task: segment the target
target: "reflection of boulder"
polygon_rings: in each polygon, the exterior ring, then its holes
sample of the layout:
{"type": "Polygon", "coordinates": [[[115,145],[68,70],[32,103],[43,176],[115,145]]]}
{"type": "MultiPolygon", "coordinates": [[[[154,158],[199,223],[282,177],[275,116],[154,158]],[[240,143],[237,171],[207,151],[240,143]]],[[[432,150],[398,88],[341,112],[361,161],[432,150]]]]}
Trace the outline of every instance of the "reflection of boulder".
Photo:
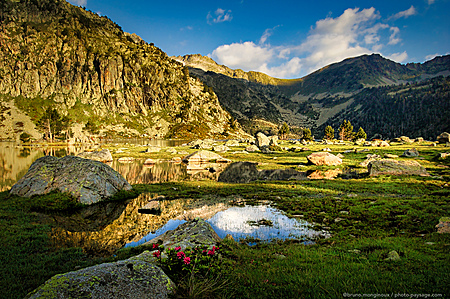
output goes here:
{"type": "Polygon", "coordinates": [[[323,171],[317,170],[312,172],[308,174],[308,178],[311,179],[333,179],[335,178],[342,173],[342,170],[340,169],[335,169],[331,170],[323,171]]]}
{"type": "Polygon", "coordinates": [[[101,151],[85,152],[80,153],[76,156],[83,158],[92,160],[96,161],[105,162],[109,162],[113,161],[112,155],[108,149],[105,149],[101,151]]]}
{"type": "Polygon", "coordinates": [[[20,179],[11,189],[10,193],[18,196],[29,197],[36,195],[46,194],[52,191],[56,190],[69,193],[77,199],[80,203],[87,204],[96,203],[112,196],[117,192],[121,190],[132,190],[131,185],[116,171],[103,163],[99,162],[72,156],[66,156],[62,158],[58,158],[51,156],[44,156],[33,163],[25,176],[20,179]]]}
{"type": "Polygon", "coordinates": [[[169,294],[174,292],[176,286],[166,274],[157,266],[153,263],[148,263],[145,259],[131,258],[131,259],[119,261],[111,263],[106,263],[67,273],[53,276],[26,298],[135,298],[169,298],[169,294]]]}

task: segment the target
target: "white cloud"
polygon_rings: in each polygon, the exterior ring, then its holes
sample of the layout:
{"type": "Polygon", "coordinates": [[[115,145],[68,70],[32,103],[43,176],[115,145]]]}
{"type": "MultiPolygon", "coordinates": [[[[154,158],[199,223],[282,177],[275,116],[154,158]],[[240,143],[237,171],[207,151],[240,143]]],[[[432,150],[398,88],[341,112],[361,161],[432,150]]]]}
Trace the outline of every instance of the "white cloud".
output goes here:
{"type": "Polygon", "coordinates": [[[245,42],[243,43],[235,43],[228,45],[223,45],[215,49],[210,56],[219,63],[226,65],[231,68],[241,68],[245,70],[255,70],[260,68],[263,64],[267,64],[271,59],[273,55],[273,51],[266,47],[259,46],[252,42],[245,42]]]}
{"type": "Polygon", "coordinates": [[[207,20],[208,24],[211,24],[211,20],[214,23],[220,23],[233,20],[232,19],[231,10],[226,10],[219,8],[214,12],[215,17],[209,12],[207,16],[207,20]]]}
{"type": "MultiPolygon", "coordinates": [[[[389,19],[391,19],[395,20],[401,18],[408,18],[410,16],[417,14],[417,12],[415,8],[411,5],[412,6],[408,9],[404,11],[399,12],[396,14],[390,17],[389,19]]],[[[429,3],[430,5],[430,0],[429,3]]]]}
{"type": "MultiPolygon", "coordinates": [[[[276,27],[265,30],[257,43],[250,41],[219,46],[209,56],[218,62],[233,68],[260,71],[279,78],[297,78],[333,63],[341,61],[349,57],[359,56],[365,54],[379,53],[386,46],[393,47],[401,42],[399,28],[385,24],[381,19],[380,15],[373,7],[361,10],[357,8],[345,10],[343,14],[335,18],[329,16],[324,19],[317,21],[308,34],[307,38],[299,43],[288,46],[273,46],[267,42],[269,37],[273,34],[276,27]]],[[[391,59],[399,62],[406,61],[408,53],[394,50],[391,59]]]]}
{"type": "Polygon", "coordinates": [[[435,0],[428,0],[428,4],[430,5],[434,4],[435,0]]]}
{"type": "Polygon", "coordinates": [[[404,52],[400,53],[394,53],[387,57],[388,58],[396,62],[401,63],[405,61],[408,57],[408,56],[405,50],[404,52]]]}
{"type": "Polygon", "coordinates": [[[83,7],[84,5],[84,8],[87,4],[87,0],[69,0],[68,2],[78,6],[82,6],[83,7]]]}
{"type": "Polygon", "coordinates": [[[435,54],[427,55],[425,58],[427,61],[432,59],[436,57],[436,56],[440,56],[440,54],[436,53],[435,54]]]}
{"type": "Polygon", "coordinates": [[[402,39],[398,38],[398,35],[400,31],[401,30],[397,27],[390,27],[390,31],[392,32],[389,38],[389,42],[388,43],[389,45],[393,45],[398,44],[401,40],[402,39]]]}

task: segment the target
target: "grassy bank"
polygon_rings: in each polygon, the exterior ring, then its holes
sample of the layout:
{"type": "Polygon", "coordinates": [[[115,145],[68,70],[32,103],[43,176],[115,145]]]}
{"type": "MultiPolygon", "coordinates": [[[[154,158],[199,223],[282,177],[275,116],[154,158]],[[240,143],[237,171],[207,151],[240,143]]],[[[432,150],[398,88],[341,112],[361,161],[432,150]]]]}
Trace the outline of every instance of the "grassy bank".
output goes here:
{"type": "MultiPolygon", "coordinates": [[[[450,294],[450,235],[436,233],[435,226],[441,217],[450,215],[450,181],[449,162],[434,159],[437,154],[450,149],[439,147],[423,147],[420,151],[422,159],[418,160],[430,173],[431,177],[407,176],[389,176],[369,177],[362,174],[350,179],[339,177],[333,180],[318,180],[275,182],[257,182],[246,184],[229,184],[207,181],[168,183],[134,186],[134,192],[121,195],[114,200],[124,201],[143,192],[149,192],[165,195],[167,200],[182,198],[198,199],[206,197],[239,197],[250,203],[262,200],[269,200],[288,215],[304,219],[332,232],[332,237],[307,246],[297,241],[275,242],[253,246],[227,241],[222,243],[223,257],[222,275],[207,286],[204,280],[179,281],[181,298],[195,293],[195,285],[204,291],[203,295],[217,298],[342,298],[345,294],[390,294],[443,294],[443,299],[450,294]],[[389,253],[394,250],[399,254],[400,260],[388,260],[389,253]]],[[[121,250],[115,256],[98,256],[90,255],[78,248],[54,248],[49,235],[54,224],[51,220],[55,215],[69,215],[80,208],[70,197],[59,194],[55,194],[27,199],[10,196],[6,191],[0,194],[0,298],[21,298],[53,275],[77,269],[102,262],[125,258],[146,249],[140,248],[121,250]]],[[[282,152],[273,154],[249,154],[244,160],[262,162],[261,168],[288,167],[302,163],[307,153],[282,152]]],[[[365,153],[350,153],[343,159],[346,166],[355,166],[364,159],[365,153]]],[[[380,154],[386,153],[401,154],[406,146],[400,146],[387,149],[374,149],[380,154]]],[[[325,169],[314,166],[310,169],[325,169]]]]}

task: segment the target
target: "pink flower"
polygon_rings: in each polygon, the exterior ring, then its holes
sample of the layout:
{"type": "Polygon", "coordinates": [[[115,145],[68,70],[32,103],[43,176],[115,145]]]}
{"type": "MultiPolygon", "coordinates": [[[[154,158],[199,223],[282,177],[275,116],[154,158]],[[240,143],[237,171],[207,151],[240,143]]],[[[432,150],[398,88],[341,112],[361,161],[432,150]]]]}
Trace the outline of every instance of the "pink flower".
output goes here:
{"type": "Polygon", "coordinates": [[[153,244],[153,249],[158,248],[159,245],[157,244],[153,244]]]}
{"type": "Polygon", "coordinates": [[[175,247],[176,252],[177,251],[181,250],[181,246],[177,247],[175,247]]]}
{"type": "Polygon", "coordinates": [[[219,250],[219,248],[214,246],[213,247],[213,251],[218,250],[219,250]]]}
{"type": "Polygon", "coordinates": [[[215,255],[214,254],[214,251],[213,250],[209,250],[207,254],[211,256],[215,255]]]}
{"type": "Polygon", "coordinates": [[[190,263],[190,257],[185,257],[184,260],[183,260],[186,265],[189,265],[190,263]]]}
{"type": "Polygon", "coordinates": [[[206,253],[207,252],[206,248],[204,251],[203,249],[203,253],[206,253]]]}
{"type": "Polygon", "coordinates": [[[181,251],[177,253],[178,260],[179,259],[184,258],[185,257],[185,253],[181,251]]]}
{"type": "Polygon", "coordinates": [[[161,253],[159,250],[155,252],[153,252],[153,256],[154,256],[158,258],[160,257],[161,253]]]}

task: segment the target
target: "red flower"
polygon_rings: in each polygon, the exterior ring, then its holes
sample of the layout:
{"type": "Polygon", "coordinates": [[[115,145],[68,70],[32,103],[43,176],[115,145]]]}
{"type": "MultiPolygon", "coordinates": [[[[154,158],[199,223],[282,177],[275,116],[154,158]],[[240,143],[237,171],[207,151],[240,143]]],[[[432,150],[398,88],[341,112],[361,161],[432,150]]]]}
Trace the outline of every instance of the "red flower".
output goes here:
{"type": "Polygon", "coordinates": [[[154,256],[158,258],[160,257],[161,253],[159,250],[155,252],[153,252],[153,256],[154,256]]]}
{"type": "Polygon", "coordinates": [[[175,247],[176,252],[177,251],[181,250],[181,246],[177,246],[179,247],[175,247]]]}
{"type": "Polygon", "coordinates": [[[211,256],[215,255],[214,254],[214,251],[213,250],[209,250],[207,254],[211,256]]]}
{"type": "Polygon", "coordinates": [[[190,257],[185,257],[184,260],[183,260],[186,265],[190,264],[190,257]]]}
{"type": "Polygon", "coordinates": [[[153,244],[153,249],[158,248],[159,244],[153,244]]]}
{"type": "Polygon", "coordinates": [[[185,253],[181,251],[177,253],[178,260],[179,259],[184,258],[185,257],[185,253]]]}

